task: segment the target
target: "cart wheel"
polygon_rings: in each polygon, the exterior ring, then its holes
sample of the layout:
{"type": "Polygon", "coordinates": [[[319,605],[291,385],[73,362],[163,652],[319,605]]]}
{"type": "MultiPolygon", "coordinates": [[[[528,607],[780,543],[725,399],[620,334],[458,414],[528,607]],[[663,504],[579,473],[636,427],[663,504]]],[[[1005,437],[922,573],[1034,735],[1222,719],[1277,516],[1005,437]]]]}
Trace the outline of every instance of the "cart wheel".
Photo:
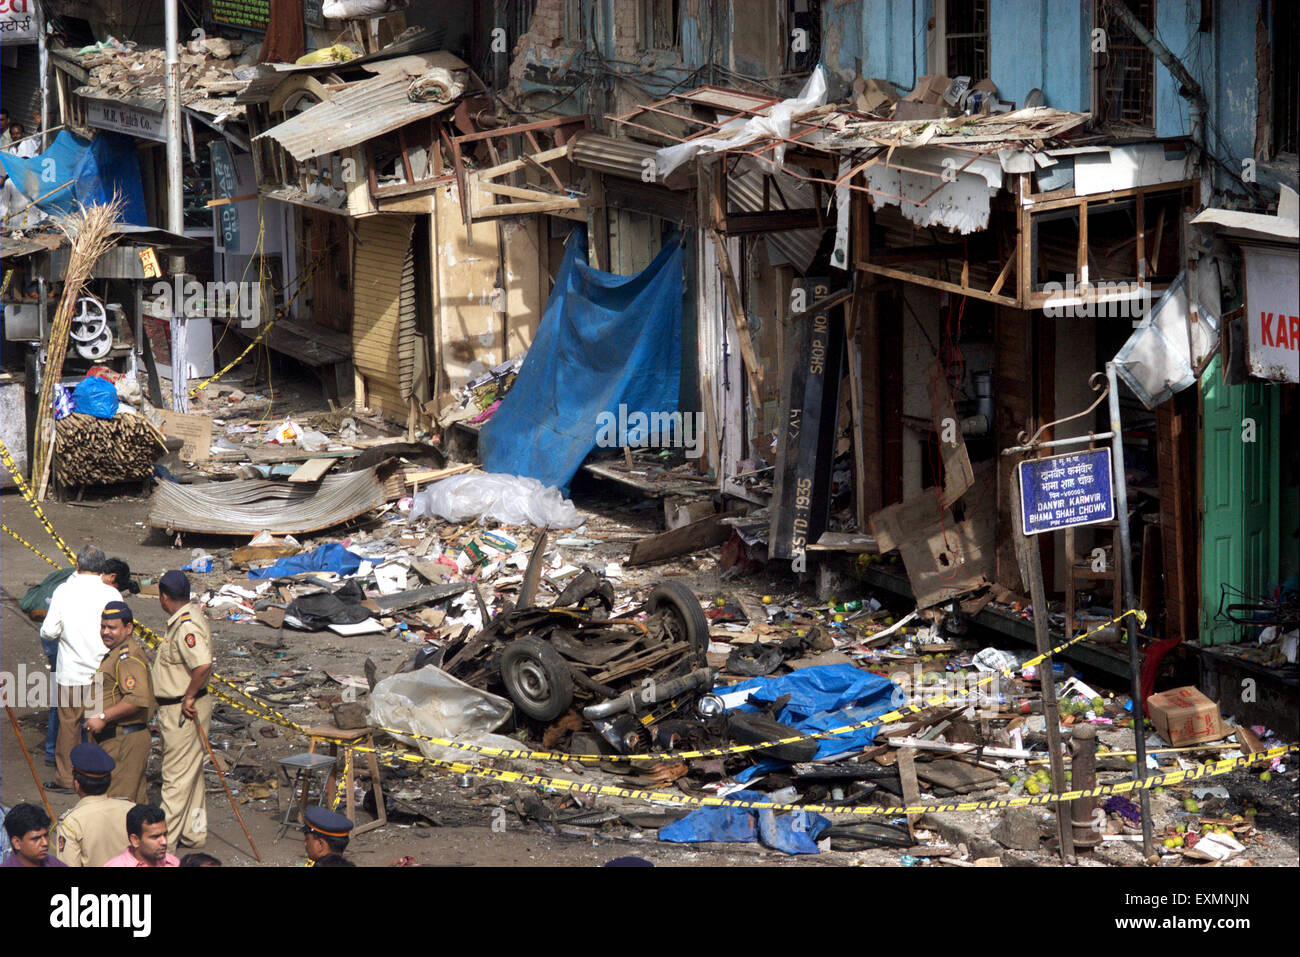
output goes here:
{"type": "Polygon", "coordinates": [[[552,721],[567,711],[573,700],[573,683],[568,664],[550,644],[533,637],[524,637],[510,643],[502,652],[500,669],[502,680],[509,696],[523,714],[540,721],[552,721]]]}
{"type": "Polygon", "coordinates": [[[709,626],[700,603],[690,588],[678,581],[668,581],[660,584],[653,589],[646,604],[647,610],[652,613],[666,609],[665,623],[673,639],[688,641],[700,665],[704,664],[709,642],[709,626]]]}

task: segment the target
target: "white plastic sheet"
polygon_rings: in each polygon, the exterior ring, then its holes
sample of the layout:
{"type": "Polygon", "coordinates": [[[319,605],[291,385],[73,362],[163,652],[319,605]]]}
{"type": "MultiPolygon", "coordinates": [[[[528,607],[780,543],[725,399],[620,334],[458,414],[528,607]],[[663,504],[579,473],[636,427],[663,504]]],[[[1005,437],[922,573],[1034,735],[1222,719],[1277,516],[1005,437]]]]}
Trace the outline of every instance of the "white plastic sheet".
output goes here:
{"type": "MultiPolygon", "coordinates": [[[[489,733],[502,725],[511,716],[512,706],[508,700],[473,687],[431,665],[412,672],[399,673],[377,683],[371,693],[370,723],[376,726],[450,740],[465,744],[512,749],[521,748],[519,741],[489,733]]],[[[480,755],[397,734],[393,736],[405,743],[415,745],[425,756],[436,760],[470,762],[481,759],[480,755]]]]}
{"type": "MultiPolygon", "coordinates": [[[[667,177],[679,166],[699,154],[738,147],[768,136],[789,138],[792,121],[795,117],[823,105],[826,99],[827,87],[824,68],[819,64],[797,97],[785,100],[770,109],[766,115],[748,118],[738,117],[723,126],[716,136],[692,140],[658,150],[656,154],[657,172],[663,177],[667,177]]],[[[774,161],[779,165],[784,161],[785,144],[779,144],[774,151],[774,161]]]]}
{"type": "Polygon", "coordinates": [[[411,521],[424,515],[459,523],[487,518],[509,525],[529,524],[539,527],[572,529],[582,523],[581,515],[569,500],[563,498],[557,488],[544,486],[534,478],[489,473],[470,473],[447,478],[433,484],[416,495],[410,514],[411,521]]]}

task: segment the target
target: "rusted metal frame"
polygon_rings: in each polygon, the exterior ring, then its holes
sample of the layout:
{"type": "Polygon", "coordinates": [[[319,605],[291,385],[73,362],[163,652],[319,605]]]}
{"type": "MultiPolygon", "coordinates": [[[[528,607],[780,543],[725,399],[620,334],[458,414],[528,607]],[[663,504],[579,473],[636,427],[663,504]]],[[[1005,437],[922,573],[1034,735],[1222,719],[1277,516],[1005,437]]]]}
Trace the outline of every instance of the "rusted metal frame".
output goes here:
{"type": "Polygon", "coordinates": [[[482,140],[524,133],[541,129],[578,124],[586,125],[588,119],[584,114],[579,116],[561,117],[548,120],[497,128],[459,136],[454,139],[459,143],[476,142],[482,140]]]}

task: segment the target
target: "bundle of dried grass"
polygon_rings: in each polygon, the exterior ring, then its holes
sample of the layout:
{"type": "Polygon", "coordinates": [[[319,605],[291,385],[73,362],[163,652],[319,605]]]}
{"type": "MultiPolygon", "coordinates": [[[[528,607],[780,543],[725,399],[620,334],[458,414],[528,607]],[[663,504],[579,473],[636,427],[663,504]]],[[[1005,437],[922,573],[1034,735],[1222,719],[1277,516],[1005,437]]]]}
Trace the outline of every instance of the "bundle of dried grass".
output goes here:
{"type": "Polygon", "coordinates": [[[55,439],[53,412],[55,387],[59,384],[70,337],[70,329],[75,307],[97,261],[117,240],[111,228],[120,220],[124,203],[117,193],[110,203],[78,207],[77,211],[55,221],[71,243],[70,257],[63,290],[47,344],[48,351],[38,402],[31,480],[38,500],[43,501],[46,495],[55,439]]]}

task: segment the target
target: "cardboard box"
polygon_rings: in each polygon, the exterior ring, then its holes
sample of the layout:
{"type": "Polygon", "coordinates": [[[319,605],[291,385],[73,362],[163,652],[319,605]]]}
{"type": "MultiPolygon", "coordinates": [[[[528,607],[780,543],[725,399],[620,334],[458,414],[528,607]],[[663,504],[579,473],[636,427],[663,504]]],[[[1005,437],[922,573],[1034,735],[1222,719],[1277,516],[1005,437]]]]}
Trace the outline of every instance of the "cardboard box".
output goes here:
{"type": "Polygon", "coordinates": [[[1154,728],[1170,745],[1179,746],[1216,741],[1228,735],[1228,729],[1221,718],[1218,705],[1194,687],[1187,686],[1151,695],[1147,700],[1148,714],[1154,728]]]}
{"type": "Polygon", "coordinates": [[[943,102],[944,95],[952,81],[948,76],[939,74],[930,74],[919,77],[915,88],[902,99],[908,102],[920,102],[932,104],[939,104],[943,102]]]}

